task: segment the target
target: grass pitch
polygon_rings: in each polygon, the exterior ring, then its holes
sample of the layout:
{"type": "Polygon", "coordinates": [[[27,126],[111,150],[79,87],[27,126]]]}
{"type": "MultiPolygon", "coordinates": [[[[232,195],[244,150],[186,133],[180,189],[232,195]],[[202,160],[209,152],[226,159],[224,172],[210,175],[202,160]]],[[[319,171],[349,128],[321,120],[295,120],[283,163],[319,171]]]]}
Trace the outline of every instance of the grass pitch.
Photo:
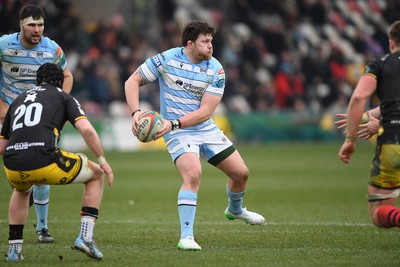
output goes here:
{"type": "MultiPolygon", "coordinates": [[[[113,188],[106,187],[103,202],[95,231],[95,239],[105,258],[99,262],[71,249],[79,230],[80,204],[83,189],[82,185],[52,186],[49,219],[49,228],[56,241],[52,244],[38,244],[34,230],[36,220],[34,209],[30,210],[29,218],[25,227],[23,253],[25,260],[18,265],[25,266],[175,266],[399,266],[400,233],[398,229],[380,229],[373,226],[369,220],[365,195],[370,164],[374,148],[372,144],[360,142],[350,165],[345,165],[338,160],[337,153],[341,144],[320,144],[316,143],[298,144],[273,144],[262,146],[237,146],[250,170],[250,177],[244,203],[250,210],[259,212],[266,217],[266,224],[261,226],[251,226],[239,221],[229,221],[222,215],[228,202],[225,190],[226,178],[216,169],[204,163],[203,177],[199,194],[195,227],[195,239],[204,249],[199,252],[183,252],[176,249],[180,230],[177,209],[177,195],[181,182],[167,152],[163,151],[152,151],[128,153],[108,152],[107,157],[114,170],[116,179],[113,188]]],[[[1,169],[0,188],[0,249],[4,256],[0,261],[1,266],[6,264],[8,230],[7,211],[11,191],[1,169]]]]}

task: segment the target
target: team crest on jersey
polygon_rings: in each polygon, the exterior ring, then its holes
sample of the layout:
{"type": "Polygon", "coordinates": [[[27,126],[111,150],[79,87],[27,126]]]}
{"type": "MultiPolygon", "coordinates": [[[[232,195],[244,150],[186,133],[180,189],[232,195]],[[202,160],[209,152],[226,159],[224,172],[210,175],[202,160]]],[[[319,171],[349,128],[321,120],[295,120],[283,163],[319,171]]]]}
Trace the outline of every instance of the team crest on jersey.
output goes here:
{"type": "Polygon", "coordinates": [[[217,87],[219,88],[223,88],[225,83],[225,79],[219,79],[216,84],[217,87]]]}

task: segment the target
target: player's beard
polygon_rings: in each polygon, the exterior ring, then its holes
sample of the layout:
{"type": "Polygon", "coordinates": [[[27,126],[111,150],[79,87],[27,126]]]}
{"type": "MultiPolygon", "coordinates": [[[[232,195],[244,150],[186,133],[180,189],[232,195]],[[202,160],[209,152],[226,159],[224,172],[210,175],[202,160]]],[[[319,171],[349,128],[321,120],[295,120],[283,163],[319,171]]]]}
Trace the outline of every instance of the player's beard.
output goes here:
{"type": "Polygon", "coordinates": [[[210,60],[212,56],[213,52],[213,50],[210,51],[212,52],[201,52],[197,54],[197,58],[203,60],[210,60]]]}
{"type": "Polygon", "coordinates": [[[30,45],[34,46],[38,44],[40,42],[41,38],[42,35],[40,34],[27,34],[26,32],[22,32],[24,40],[30,45]]]}

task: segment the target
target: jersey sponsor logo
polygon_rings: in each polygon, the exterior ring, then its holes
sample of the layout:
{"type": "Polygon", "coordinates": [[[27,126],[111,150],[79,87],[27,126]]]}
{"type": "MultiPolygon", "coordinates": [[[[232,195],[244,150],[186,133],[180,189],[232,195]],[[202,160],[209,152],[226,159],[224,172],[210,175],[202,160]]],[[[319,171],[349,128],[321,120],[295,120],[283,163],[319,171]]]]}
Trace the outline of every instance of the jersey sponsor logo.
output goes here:
{"type": "Polygon", "coordinates": [[[16,64],[12,64],[4,62],[3,63],[3,71],[8,75],[17,78],[23,79],[25,78],[31,80],[36,80],[36,74],[37,70],[39,67],[39,65],[34,65],[16,64]]]}
{"type": "Polygon", "coordinates": [[[196,96],[201,96],[204,94],[205,88],[204,88],[201,86],[196,86],[191,83],[185,82],[181,81],[183,80],[178,79],[175,83],[185,90],[191,93],[196,96]]]}
{"type": "Polygon", "coordinates": [[[6,150],[25,150],[30,148],[31,147],[43,147],[45,145],[44,142],[31,142],[33,143],[25,142],[19,142],[21,143],[16,143],[13,145],[7,146],[6,150]]]}
{"type": "Polygon", "coordinates": [[[32,78],[36,78],[36,73],[37,69],[35,69],[24,67],[20,67],[19,70],[19,75],[18,75],[19,77],[32,78]]]}
{"type": "Polygon", "coordinates": [[[220,75],[221,74],[225,74],[224,70],[222,67],[218,72],[217,74],[220,75]]]}
{"type": "Polygon", "coordinates": [[[22,172],[23,171],[19,171],[19,173],[18,173],[21,180],[25,180],[26,178],[30,177],[30,174],[22,172]]]}
{"type": "Polygon", "coordinates": [[[19,72],[19,67],[12,67],[10,71],[13,73],[15,73],[19,72]]]}
{"type": "Polygon", "coordinates": [[[48,182],[46,178],[41,178],[43,179],[38,179],[26,181],[16,181],[13,179],[12,178],[12,183],[18,185],[35,184],[47,184],[48,182]]]}
{"type": "Polygon", "coordinates": [[[161,66],[161,62],[157,55],[156,55],[152,57],[151,56],[151,60],[153,64],[157,67],[161,66]]]}

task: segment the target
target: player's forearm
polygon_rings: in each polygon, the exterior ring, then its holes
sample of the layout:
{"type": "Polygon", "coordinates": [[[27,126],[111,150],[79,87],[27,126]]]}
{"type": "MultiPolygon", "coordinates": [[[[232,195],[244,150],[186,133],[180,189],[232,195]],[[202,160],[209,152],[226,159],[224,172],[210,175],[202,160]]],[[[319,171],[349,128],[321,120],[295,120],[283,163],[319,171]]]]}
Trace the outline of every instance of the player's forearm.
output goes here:
{"type": "Polygon", "coordinates": [[[364,107],[365,101],[356,97],[351,100],[348,111],[348,116],[347,127],[346,136],[350,137],[356,137],[359,127],[359,123],[362,117],[364,111],[364,107]]]}
{"type": "Polygon", "coordinates": [[[3,155],[5,151],[5,150],[8,140],[3,138],[0,138],[0,155],[3,155]]]}
{"type": "Polygon", "coordinates": [[[86,118],[84,119],[79,119],[79,120],[75,122],[75,127],[79,132],[83,138],[86,144],[96,157],[104,156],[104,153],[101,144],[100,139],[96,131],[90,122],[86,118]]]}
{"type": "Polygon", "coordinates": [[[137,76],[135,79],[136,73],[136,71],[125,83],[125,94],[127,103],[132,113],[140,108],[139,103],[139,95],[140,83],[137,79],[137,76]]]}
{"type": "Polygon", "coordinates": [[[82,133],[83,138],[85,142],[89,148],[97,158],[101,156],[104,156],[104,152],[101,145],[99,136],[98,135],[94,129],[92,130],[87,130],[82,133]]]}
{"type": "Polygon", "coordinates": [[[72,90],[72,84],[74,83],[74,79],[72,75],[64,77],[63,90],[65,92],[68,94],[70,94],[72,90]]]}
{"type": "Polygon", "coordinates": [[[213,114],[200,109],[193,111],[184,116],[180,118],[181,124],[181,128],[184,128],[200,124],[201,123],[208,120],[211,116],[213,114]]]}

